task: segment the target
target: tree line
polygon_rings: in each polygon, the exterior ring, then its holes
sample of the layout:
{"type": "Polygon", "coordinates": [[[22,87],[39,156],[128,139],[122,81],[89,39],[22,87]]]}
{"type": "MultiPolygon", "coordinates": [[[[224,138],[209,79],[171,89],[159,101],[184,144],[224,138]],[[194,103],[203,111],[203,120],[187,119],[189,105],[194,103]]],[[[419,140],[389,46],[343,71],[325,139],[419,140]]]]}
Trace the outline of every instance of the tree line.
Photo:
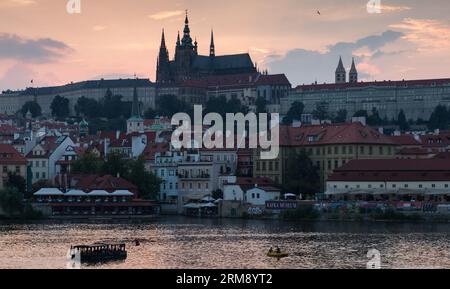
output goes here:
{"type": "Polygon", "coordinates": [[[88,152],[79,159],[73,162],[71,166],[71,172],[74,174],[86,174],[119,176],[124,179],[137,186],[141,197],[144,199],[157,199],[160,189],[161,179],[145,169],[145,160],[143,155],[136,159],[126,159],[123,155],[116,153],[112,153],[107,156],[106,160],[97,157],[95,154],[88,152]]]}
{"type": "MultiPolygon", "coordinates": [[[[438,105],[435,109],[428,121],[420,119],[414,121],[410,119],[408,120],[403,109],[400,110],[397,118],[389,119],[385,116],[384,118],[381,117],[378,110],[374,108],[369,112],[366,110],[360,110],[354,113],[352,117],[366,117],[366,123],[371,126],[382,126],[397,125],[403,131],[409,130],[411,125],[415,124],[420,125],[426,124],[430,130],[439,129],[448,129],[450,126],[450,110],[444,105],[438,105]]],[[[333,114],[328,109],[328,103],[324,102],[316,103],[316,107],[312,113],[312,115],[315,119],[322,120],[330,120],[335,123],[339,123],[346,122],[348,117],[348,112],[344,109],[340,110],[333,114]]],[[[292,104],[283,121],[284,124],[291,124],[296,120],[301,120],[305,108],[303,103],[297,101],[292,104]]]]}

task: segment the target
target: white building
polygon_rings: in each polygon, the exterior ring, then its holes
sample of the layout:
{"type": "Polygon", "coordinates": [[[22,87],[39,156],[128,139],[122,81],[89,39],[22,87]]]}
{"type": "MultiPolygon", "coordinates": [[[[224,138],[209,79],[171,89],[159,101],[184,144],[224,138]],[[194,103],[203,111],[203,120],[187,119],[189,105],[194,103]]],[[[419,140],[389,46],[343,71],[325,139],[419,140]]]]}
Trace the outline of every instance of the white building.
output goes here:
{"type": "Polygon", "coordinates": [[[66,152],[67,147],[76,145],[73,142],[70,137],[64,136],[59,137],[45,137],[28,153],[26,157],[31,167],[32,175],[32,183],[42,180],[53,180],[56,175],[56,163],[66,152]]]}

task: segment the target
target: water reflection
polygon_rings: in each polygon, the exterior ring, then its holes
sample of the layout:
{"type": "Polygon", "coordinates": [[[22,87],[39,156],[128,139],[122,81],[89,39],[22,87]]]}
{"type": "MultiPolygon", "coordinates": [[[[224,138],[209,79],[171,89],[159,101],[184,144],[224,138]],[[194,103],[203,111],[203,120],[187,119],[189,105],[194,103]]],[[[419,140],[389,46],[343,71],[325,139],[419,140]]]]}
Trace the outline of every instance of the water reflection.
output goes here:
{"type": "Polygon", "coordinates": [[[450,224],[350,223],[284,223],[276,221],[229,220],[203,220],[175,217],[171,217],[152,222],[81,223],[75,222],[46,222],[22,224],[0,224],[0,268],[65,268],[67,249],[72,245],[99,242],[126,242],[128,246],[128,259],[124,262],[95,265],[102,268],[346,268],[365,268],[367,260],[366,254],[369,249],[375,248],[381,252],[382,266],[386,268],[450,268],[449,248],[450,224]],[[266,252],[270,247],[278,245],[289,250],[290,257],[279,260],[266,257],[266,252]],[[132,246],[136,238],[142,243],[139,247],[132,246]]]}

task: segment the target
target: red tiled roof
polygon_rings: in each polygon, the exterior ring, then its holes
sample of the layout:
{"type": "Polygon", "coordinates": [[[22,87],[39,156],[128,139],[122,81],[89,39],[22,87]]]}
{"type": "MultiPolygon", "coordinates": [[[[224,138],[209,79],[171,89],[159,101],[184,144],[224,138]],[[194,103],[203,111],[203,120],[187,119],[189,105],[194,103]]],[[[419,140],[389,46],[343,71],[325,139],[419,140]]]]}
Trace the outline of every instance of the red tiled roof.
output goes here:
{"type": "Polygon", "coordinates": [[[276,85],[291,86],[291,84],[285,74],[276,74],[272,75],[261,75],[256,82],[257,85],[276,85]]]}
{"type": "MultiPolygon", "coordinates": [[[[95,190],[104,190],[109,192],[113,192],[117,190],[128,190],[136,194],[138,190],[137,186],[120,177],[114,177],[110,175],[101,176],[95,175],[68,175],[68,183],[71,184],[72,183],[74,188],[87,192],[95,190]]],[[[59,176],[55,176],[55,184],[59,186],[59,176]]]]}
{"type": "Polygon", "coordinates": [[[0,144],[0,165],[26,165],[27,161],[25,157],[20,154],[13,146],[5,144],[0,144]]]}
{"type": "Polygon", "coordinates": [[[421,144],[421,142],[415,139],[414,136],[410,135],[402,135],[398,136],[389,136],[389,139],[395,143],[395,144],[405,146],[420,146],[421,144]]]}
{"type": "Polygon", "coordinates": [[[433,134],[429,134],[427,135],[421,136],[422,145],[425,147],[445,147],[450,146],[450,133],[448,132],[441,132],[441,133],[437,135],[433,134]]]}
{"type": "Polygon", "coordinates": [[[145,160],[150,161],[155,160],[155,157],[156,153],[164,153],[168,151],[170,147],[169,144],[170,143],[153,143],[148,145],[147,146],[143,153],[145,160]]]}
{"type": "Polygon", "coordinates": [[[395,143],[386,136],[373,129],[358,122],[353,123],[332,124],[314,125],[308,125],[299,127],[287,126],[280,126],[280,146],[306,146],[332,144],[374,144],[395,145],[395,143]]]}
{"type": "Polygon", "coordinates": [[[390,81],[361,82],[355,83],[343,83],[339,84],[331,83],[320,84],[302,85],[296,87],[296,90],[300,92],[302,91],[315,90],[333,90],[353,88],[376,87],[402,87],[425,86],[431,86],[450,84],[450,79],[449,78],[445,79],[436,79],[414,80],[390,81]]]}

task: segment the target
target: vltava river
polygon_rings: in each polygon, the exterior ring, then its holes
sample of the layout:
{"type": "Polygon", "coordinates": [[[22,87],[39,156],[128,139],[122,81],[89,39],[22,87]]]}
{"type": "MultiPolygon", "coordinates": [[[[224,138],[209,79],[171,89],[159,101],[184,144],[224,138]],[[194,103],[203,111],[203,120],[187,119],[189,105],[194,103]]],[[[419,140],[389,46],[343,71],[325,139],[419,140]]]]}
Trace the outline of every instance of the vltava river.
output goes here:
{"type": "Polygon", "coordinates": [[[366,255],[369,249],[376,249],[380,251],[382,268],[450,268],[450,224],[348,223],[284,223],[276,221],[216,220],[203,220],[178,217],[165,217],[160,220],[148,222],[130,222],[108,223],[92,222],[84,223],[55,221],[23,224],[0,223],[0,268],[65,268],[67,264],[65,257],[71,245],[80,245],[101,242],[127,242],[128,258],[125,262],[112,263],[95,266],[101,268],[166,268],[181,269],[237,268],[260,269],[285,268],[365,268],[368,260],[366,255]],[[291,256],[281,260],[266,257],[267,248],[278,245],[287,250],[291,256]],[[132,246],[135,239],[139,239],[142,244],[138,247],[132,246]]]}

